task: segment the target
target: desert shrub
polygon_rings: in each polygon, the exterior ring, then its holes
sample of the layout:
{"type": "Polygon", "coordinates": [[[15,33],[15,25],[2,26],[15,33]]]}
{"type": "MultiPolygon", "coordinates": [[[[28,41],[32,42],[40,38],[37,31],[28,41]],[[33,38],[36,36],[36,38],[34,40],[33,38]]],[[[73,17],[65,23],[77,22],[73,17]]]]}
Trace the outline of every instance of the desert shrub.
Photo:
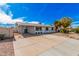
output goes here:
{"type": "Polygon", "coordinates": [[[71,32],[76,32],[76,30],[74,29],[72,29],[71,32]]]}
{"type": "Polygon", "coordinates": [[[64,30],[62,29],[59,31],[62,33],[64,33],[64,30]]]}
{"type": "Polygon", "coordinates": [[[75,27],[74,32],[79,33],[79,27],[77,28],[76,29],[75,27]]]}
{"type": "Polygon", "coordinates": [[[69,30],[65,29],[61,29],[60,32],[63,33],[69,33],[69,30]]]}

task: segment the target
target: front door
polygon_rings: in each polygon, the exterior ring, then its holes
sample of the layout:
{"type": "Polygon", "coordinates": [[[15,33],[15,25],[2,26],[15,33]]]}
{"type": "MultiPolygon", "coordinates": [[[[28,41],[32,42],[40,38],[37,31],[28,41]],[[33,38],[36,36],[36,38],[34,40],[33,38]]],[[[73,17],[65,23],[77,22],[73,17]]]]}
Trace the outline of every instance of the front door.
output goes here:
{"type": "Polygon", "coordinates": [[[28,33],[28,30],[26,29],[24,29],[24,33],[28,33]]]}

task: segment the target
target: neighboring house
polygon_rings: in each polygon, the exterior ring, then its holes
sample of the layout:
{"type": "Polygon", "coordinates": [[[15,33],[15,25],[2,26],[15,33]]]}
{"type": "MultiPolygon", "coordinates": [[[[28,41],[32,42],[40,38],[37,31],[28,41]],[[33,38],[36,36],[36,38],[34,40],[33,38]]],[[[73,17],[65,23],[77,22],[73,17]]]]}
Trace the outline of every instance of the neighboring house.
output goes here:
{"type": "Polygon", "coordinates": [[[53,26],[46,25],[38,24],[26,23],[16,23],[16,29],[17,31],[15,32],[18,32],[22,34],[25,34],[23,33],[28,34],[26,33],[35,34],[39,34],[50,33],[54,32],[53,26]]]}
{"type": "Polygon", "coordinates": [[[9,37],[13,37],[13,33],[14,29],[12,28],[8,28],[0,27],[0,34],[4,34],[4,37],[11,38],[9,37]]]}

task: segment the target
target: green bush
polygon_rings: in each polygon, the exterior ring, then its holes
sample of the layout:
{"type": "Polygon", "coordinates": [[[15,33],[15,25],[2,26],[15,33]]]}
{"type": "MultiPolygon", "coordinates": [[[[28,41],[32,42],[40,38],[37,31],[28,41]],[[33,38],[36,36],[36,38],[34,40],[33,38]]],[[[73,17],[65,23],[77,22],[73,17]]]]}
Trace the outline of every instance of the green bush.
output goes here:
{"type": "Polygon", "coordinates": [[[69,30],[65,29],[61,29],[60,32],[63,33],[69,33],[69,30]]]}
{"type": "Polygon", "coordinates": [[[59,31],[62,33],[64,33],[64,30],[62,29],[59,31]]]}
{"type": "Polygon", "coordinates": [[[71,32],[76,32],[76,30],[74,29],[72,29],[71,32]]]}

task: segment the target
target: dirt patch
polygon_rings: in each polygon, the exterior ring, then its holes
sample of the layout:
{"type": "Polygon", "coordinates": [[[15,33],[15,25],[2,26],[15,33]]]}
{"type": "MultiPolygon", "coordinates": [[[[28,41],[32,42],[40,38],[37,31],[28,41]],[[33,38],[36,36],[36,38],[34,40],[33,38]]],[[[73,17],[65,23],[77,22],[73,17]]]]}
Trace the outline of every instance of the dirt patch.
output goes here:
{"type": "Polygon", "coordinates": [[[14,56],[14,50],[13,43],[13,39],[4,39],[6,40],[1,40],[0,43],[0,56],[14,56]]]}
{"type": "Polygon", "coordinates": [[[54,33],[54,34],[59,36],[68,37],[74,39],[79,40],[79,34],[75,33],[67,33],[69,34],[61,33],[54,33]]]}

